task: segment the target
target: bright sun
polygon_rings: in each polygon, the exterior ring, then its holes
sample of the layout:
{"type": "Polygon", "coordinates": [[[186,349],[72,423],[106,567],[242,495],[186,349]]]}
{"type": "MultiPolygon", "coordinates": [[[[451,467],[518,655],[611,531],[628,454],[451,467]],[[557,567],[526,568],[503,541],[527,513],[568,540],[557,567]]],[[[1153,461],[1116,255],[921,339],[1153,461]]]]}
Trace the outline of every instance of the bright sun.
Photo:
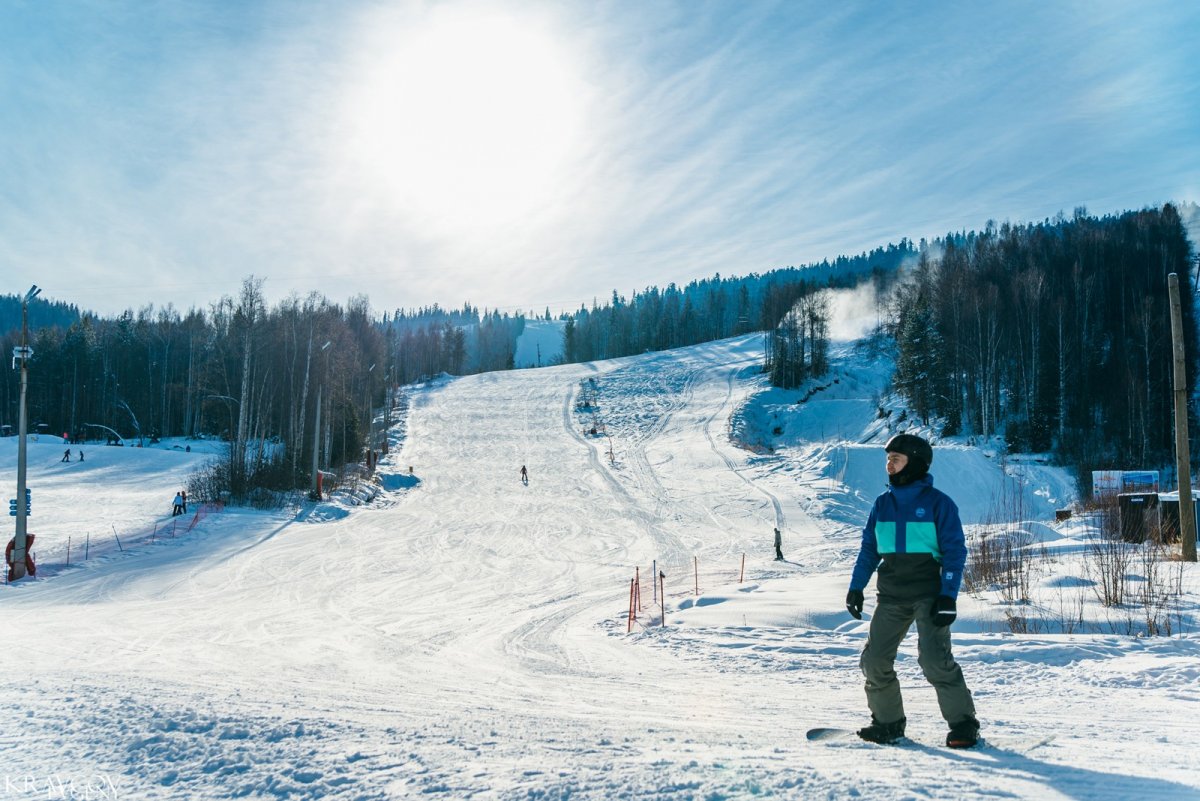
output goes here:
{"type": "Polygon", "coordinates": [[[583,125],[582,88],[569,59],[545,28],[493,12],[438,6],[418,23],[394,32],[378,31],[347,109],[349,129],[345,144],[362,186],[407,216],[448,232],[491,227],[512,220],[551,201],[576,150],[583,125]]]}

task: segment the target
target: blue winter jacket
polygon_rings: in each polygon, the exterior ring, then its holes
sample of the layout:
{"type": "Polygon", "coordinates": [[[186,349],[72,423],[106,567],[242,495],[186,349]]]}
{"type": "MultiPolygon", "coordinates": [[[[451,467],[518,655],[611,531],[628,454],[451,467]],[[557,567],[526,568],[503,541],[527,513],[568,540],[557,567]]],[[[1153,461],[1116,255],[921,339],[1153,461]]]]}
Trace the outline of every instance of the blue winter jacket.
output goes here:
{"type": "Polygon", "coordinates": [[[873,572],[878,568],[877,590],[881,601],[909,601],[945,595],[957,598],[967,555],[964,534],[956,504],[944,493],[934,488],[932,475],[928,475],[906,486],[892,486],[876,499],[863,533],[860,550],[851,579],[851,590],[864,590],[873,572]]]}

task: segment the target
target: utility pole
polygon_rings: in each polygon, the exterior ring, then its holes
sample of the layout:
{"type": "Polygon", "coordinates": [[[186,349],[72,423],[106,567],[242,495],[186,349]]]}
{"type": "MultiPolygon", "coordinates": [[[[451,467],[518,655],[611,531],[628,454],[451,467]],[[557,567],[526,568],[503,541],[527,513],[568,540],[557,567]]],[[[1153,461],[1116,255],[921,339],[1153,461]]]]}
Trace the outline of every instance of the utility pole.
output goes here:
{"type": "Polygon", "coordinates": [[[371,406],[371,377],[376,366],[373,362],[368,369],[366,381],[366,390],[365,407],[368,425],[366,465],[370,474],[374,472],[374,461],[375,456],[373,447],[374,431],[374,417],[371,406]]]}
{"type": "Polygon", "coordinates": [[[19,438],[18,451],[16,507],[16,523],[11,568],[12,579],[16,580],[26,576],[27,522],[28,509],[27,502],[26,463],[27,459],[27,416],[26,401],[28,377],[28,362],[33,352],[28,345],[27,316],[27,305],[42,291],[34,284],[22,299],[22,322],[21,345],[14,349],[13,367],[20,361],[19,438]]]}
{"type": "Polygon", "coordinates": [[[1195,510],[1192,499],[1190,469],[1190,454],[1187,411],[1186,366],[1178,275],[1172,272],[1168,277],[1170,301],[1174,364],[1174,396],[1177,470],[1178,474],[1180,525],[1182,545],[1182,556],[1185,561],[1197,562],[1195,510]]]}
{"type": "MultiPolygon", "coordinates": [[[[314,428],[314,436],[312,470],[310,496],[313,500],[320,501],[321,497],[318,475],[318,467],[320,448],[321,413],[323,384],[326,377],[323,372],[321,379],[318,383],[318,390],[316,402],[316,414],[314,428]]],[[[319,349],[323,354],[330,346],[332,341],[328,341],[319,349]]],[[[327,368],[327,358],[323,366],[327,368]]]]}
{"type": "Polygon", "coordinates": [[[318,479],[318,464],[320,449],[320,432],[322,397],[323,384],[319,383],[316,401],[316,414],[314,428],[314,435],[312,469],[310,496],[313,500],[321,500],[320,489],[318,479]]]}

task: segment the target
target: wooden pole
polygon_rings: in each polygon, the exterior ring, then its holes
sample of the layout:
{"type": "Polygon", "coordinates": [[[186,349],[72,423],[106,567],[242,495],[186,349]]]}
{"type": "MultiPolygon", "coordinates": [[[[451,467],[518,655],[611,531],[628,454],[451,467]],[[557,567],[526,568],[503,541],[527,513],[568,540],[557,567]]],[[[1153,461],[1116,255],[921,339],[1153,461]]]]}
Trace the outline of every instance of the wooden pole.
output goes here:
{"type": "Polygon", "coordinates": [[[1172,338],[1173,343],[1176,450],[1179,496],[1180,525],[1182,544],[1182,556],[1185,561],[1197,562],[1196,525],[1191,489],[1189,436],[1188,431],[1186,385],[1186,361],[1184,348],[1182,316],[1177,273],[1170,273],[1168,277],[1171,311],[1172,338]]]}
{"type": "Polygon", "coordinates": [[[639,612],[643,611],[641,600],[640,566],[635,566],[636,593],[637,611],[639,612]]]}
{"type": "Polygon", "coordinates": [[[694,567],[695,589],[695,593],[698,597],[698,557],[694,556],[694,567]]]}
{"type": "Polygon", "coordinates": [[[665,572],[658,572],[659,588],[659,598],[661,615],[660,622],[660,626],[665,626],[665,572]]]}
{"type": "Polygon", "coordinates": [[[743,583],[744,579],[745,555],[745,553],[743,553],[741,561],[741,569],[739,579],[739,583],[743,583]]]}
{"type": "Polygon", "coordinates": [[[631,578],[630,595],[628,620],[627,633],[631,633],[632,629],[632,625],[634,618],[634,599],[635,579],[631,578]]]}
{"type": "Polygon", "coordinates": [[[69,535],[66,556],[66,563],[69,567],[70,561],[70,554],[71,538],[69,535]]]}

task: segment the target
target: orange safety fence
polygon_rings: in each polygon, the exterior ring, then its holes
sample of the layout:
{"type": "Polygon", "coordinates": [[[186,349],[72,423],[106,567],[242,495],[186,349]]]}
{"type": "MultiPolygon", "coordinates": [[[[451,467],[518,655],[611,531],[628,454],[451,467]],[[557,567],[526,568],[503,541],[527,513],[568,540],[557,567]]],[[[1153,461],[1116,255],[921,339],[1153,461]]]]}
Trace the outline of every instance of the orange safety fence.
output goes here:
{"type": "Polygon", "coordinates": [[[627,632],[632,632],[635,624],[645,629],[666,625],[668,613],[686,599],[699,597],[705,593],[744,582],[746,574],[746,555],[742,553],[735,556],[704,560],[694,557],[687,562],[662,563],[655,561],[644,576],[641,565],[636,566],[628,587],[628,600],[627,632]]]}

